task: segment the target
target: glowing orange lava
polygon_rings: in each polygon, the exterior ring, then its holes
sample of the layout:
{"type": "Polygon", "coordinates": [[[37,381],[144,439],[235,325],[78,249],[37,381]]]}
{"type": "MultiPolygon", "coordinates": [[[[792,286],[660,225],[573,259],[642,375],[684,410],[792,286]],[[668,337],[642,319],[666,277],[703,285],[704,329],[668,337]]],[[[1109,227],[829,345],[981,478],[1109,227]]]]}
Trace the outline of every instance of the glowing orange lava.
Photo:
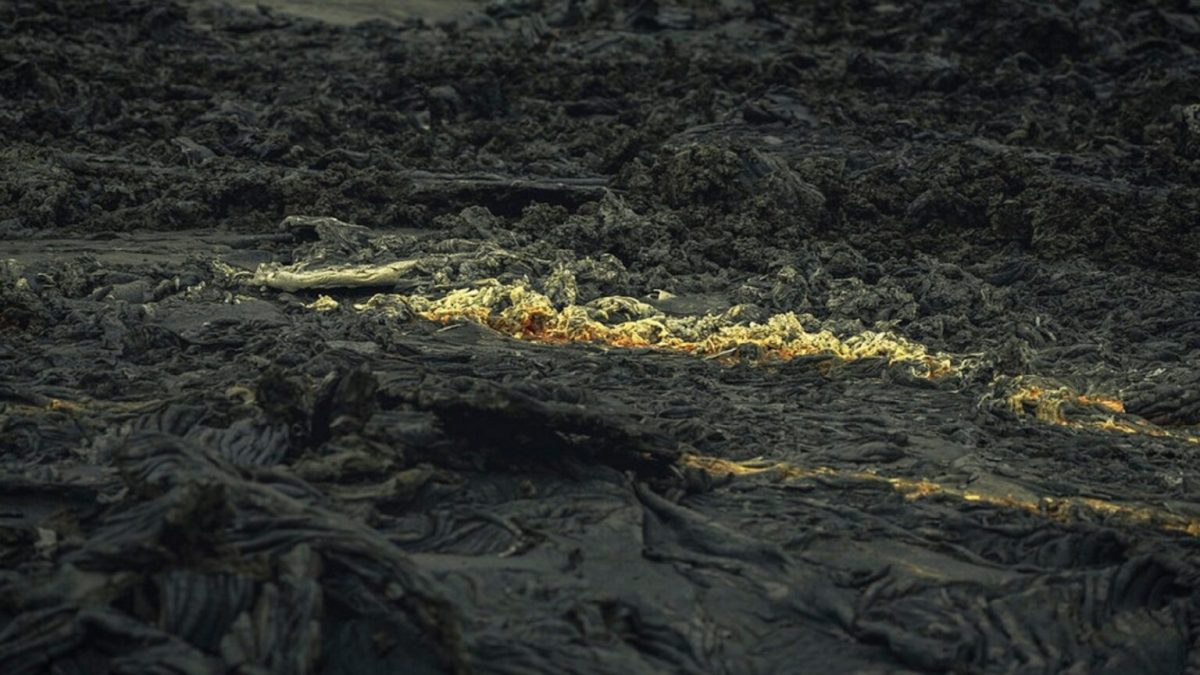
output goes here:
{"type": "Polygon", "coordinates": [[[1027,382],[1017,379],[1017,389],[1007,397],[1010,407],[1019,414],[1029,414],[1042,421],[1078,429],[1099,430],[1177,439],[1194,444],[1200,444],[1200,437],[1160,427],[1138,416],[1126,413],[1124,402],[1114,397],[1080,393],[1062,385],[1056,385],[1043,381],[1027,382]],[[1066,412],[1068,407],[1072,409],[1071,413],[1066,412]]]}
{"type": "MultiPolygon", "coordinates": [[[[831,362],[876,359],[907,365],[914,375],[929,378],[957,375],[969,369],[970,359],[929,350],[923,345],[890,332],[868,331],[840,338],[827,330],[808,330],[794,312],[777,314],[760,323],[740,322],[738,306],[720,315],[670,316],[637,299],[617,296],[599,298],[586,304],[558,307],[526,282],[503,283],[492,280],[470,288],[452,290],[440,298],[379,294],[354,307],[361,311],[377,311],[406,317],[415,316],[439,323],[471,321],[518,339],[551,344],[590,343],[619,348],[644,348],[685,353],[725,363],[771,364],[805,356],[829,355],[831,362]]],[[[1111,431],[1176,439],[1200,445],[1200,437],[1164,429],[1125,411],[1123,401],[1113,396],[1078,392],[1065,385],[1042,378],[1003,378],[993,386],[1009,391],[1006,398],[1012,411],[1049,423],[1081,430],[1111,431]]],[[[320,312],[336,308],[338,303],[324,295],[310,306],[320,312]]]]}
{"type": "Polygon", "coordinates": [[[356,308],[399,311],[400,305],[423,319],[444,323],[461,320],[474,321],[516,338],[553,344],[585,342],[623,348],[645,348],[686,353],[735,363],[745,355],[754,363],[778,362],[811,355],[826,354],[844,361],[874,358],[909,364],[915,374],[926,377],[940,377],[958,372],[958,367],[949,355],[928,351],[923,345],[891,333],[872,331],[841,338],[826,330],[812,331],[805,329],[799,317],[791,312],[772,316],[762,323],[736,322],[736,306],[724,315],[674,317],[663,314],[651,306],[633,298],[607,297],[586,304],[556,308],[549,299],[522,283],[496,284],[452,291],[440,299],[411,296],[377,295],[356,308]]]}
{"type": "Polygon", "coordinates": [[[1122,504],[1094,498],[1044,496],[1036,499],[1022,496],[990,494],[947,486],[928,480],[885,476],[867,471],[842,471],[826,467],[806,468],[782,462],[768,463],[738,462],[712,457],[690,455],[683,460],[685,464],[716,476],[750,476],[764,474],[775,474],[786,480],[826,477],[834,477],[871,483],[886,483],[907,499],[913,500],[936,496],[946,496],[963,500],[1025,510],[1062,522],[1078,520],[1077,512],[1081,510],[1111,518],[1128,525],[1147,526],[1200,538],[1200,519],[1188,518],[1163,509],[1139,504],[1122,504]]]}

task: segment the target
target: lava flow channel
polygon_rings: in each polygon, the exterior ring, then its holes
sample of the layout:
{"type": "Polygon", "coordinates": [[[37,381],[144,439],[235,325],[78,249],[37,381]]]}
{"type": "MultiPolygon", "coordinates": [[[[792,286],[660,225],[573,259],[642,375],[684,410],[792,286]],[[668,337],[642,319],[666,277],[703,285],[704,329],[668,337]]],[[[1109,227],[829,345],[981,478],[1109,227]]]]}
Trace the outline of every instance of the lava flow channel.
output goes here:
{"type": "MultiPolygon", "coordinates": [[[[517,339],[550,344],[588,343],[620,348],[642,348],[685,353],[724,363],[744,362],[767,365],[806,356],[824,355],[841,362],[875,358],[908,365],[913,375],[930,379],[961,375],[971,367],[971,359],[934,351],[919,343],[889,332],[867,331],[842,338],[827,330],[808,331],[794,312],[777,314],[760,323],[739,321],[740,309],[737,305],[721,315],[668,316],[647,303],[628,297],[603,297],[584,304],[558,308],[545,296],[524,283],[488,282],[472,288],[454,290],[437,299],[419,295],[377,294],[353,307],[359,311],[373,311],[401,319],[416,317],[443,324],[459,321],[475,322],[517,339]]],[[[1097,430],[1169,438],[1200,445],[1200,437],[1181,431],[1165,429],[1126,411],[1123,402],[1115,396],[1082,393],[1046,378],[1006,378],[993,384],[994,389],[1010,391],[1002,397],[1013,412],[1048,423],[1080,430],[1097,430]]],[[[309,306],[316,311],[331,311],[342,305],[324,294],[309,306]]]]}

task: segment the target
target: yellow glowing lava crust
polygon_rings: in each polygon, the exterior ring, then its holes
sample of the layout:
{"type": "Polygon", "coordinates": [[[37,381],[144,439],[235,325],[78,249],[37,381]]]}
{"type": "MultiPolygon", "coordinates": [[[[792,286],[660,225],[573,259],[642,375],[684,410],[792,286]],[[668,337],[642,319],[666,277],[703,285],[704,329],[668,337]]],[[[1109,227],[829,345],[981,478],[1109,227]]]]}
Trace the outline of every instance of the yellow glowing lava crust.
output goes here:
{"type": "Polygon", "coordinates": [[[1200,445],[1200,437],[1180,431],[1163,428],[1135,415],[1128,414],[1122,401],[1113,397],[1081,393],[1068,387],[1039,378],[1019,378],[1014,381],[1016,388],[1006,398],[1009,406],[1015,413],[1030,415],[1042,421],[1078,429],[1094,429],[1132,434],[1143,434],[1163,438],[1171,438],[1200,445]],[[1076,415],[1068,414],[1068,408],[1078,411],[1076,415]]]}
{"type": "MultiPolygon", "coordinates": [[[[625,348],[647,348],[688,353],[715,360],[738,361],[740,353],[751,352],[756,363],[769,363],[822,354],[844,361],[877,358],[909,365],[914,375],[933,379],[962,373],[965,359],[927,349],[924,345],[888,332],[866,331],[854,336],[839,337],[827,330],[807,331],[795,313],[776,314],[763,323],[740,323],[738,306],[720,315],[672,317],[637,299],[626,297],[604,297],[582,305],[570,305],[559,309],[545,296],[522,282],[504,284],[492,281],[474,288],[454,290],[439,298],[410,295],[379,294],[354,307],[359,310],[418,316],[435,322],[474,321],[515,338],[553,344],[585,342],[625,348]]],[[[1200,444],[1200,437],[1164,429],[1136,416],[1125,414],[1124,404],[1115,397],[1080,393],[1060,384],[1040,378],[1015,378],[1007,383],[1015,388],[1006,398],[1014,412],[1065,427],[1151,435],[1200,444]],[[1069,403],[1073,408],[1100,413],[1070,418],[1063,410],[1069,403]]],[[[312,306],[325,311],[337,304],[324,295],[312,306]]]]}
{"type": "Polygon", "coordinates": [[[361,310],[408,310],[424,319],[445,323],[458,320],[474,321],[516,338],[549,343],[587,342],[626,348],[649,348],[690,353],[715,359],[734,358],[740,349],[751,348],[758,362],[783,361],[802,356],[824,354],[846,361],[873,358],[910,364],[915,374],[926,377],[941,377],[958,371],[950,356],[930,351],[920,344],[890,333],[869,331],[843,339],[826,330],[808,332],[794,313],[776,314],[763,323],[737,323],[738,306],[721,315],[671,317],[632,297],[605,297],[586,304],[555,308],[548,298],[523,283],[505,284],[495,283],[469,289],[455,290],[436,300],[420,296],[377,295],[355,307],[361,310]]]}
{"type": "MultiPolygon", "coordinates": [[[[453,290],[438,299],[417,295],[378,294],[353,307],[359,311],[373,311],[404,318],[415,316],[436,322],[473,321],[518,339],[554,344],[584,342],[624,348],[646,348],[687,353],[715,360],[735,363],[748,353],[754,363],[767,364],[803,356],[827,355],[842,362],[874,358],[908,365],[914,375],[933,379],[962,373],[970,360],[927,349],[924,345],[889,332],[869,331],[842,338],[827,330],[808,331],[794,312],[775,314],[762,323],[741,322],[738,305],[719,315],[670,317],[649,304],[630,297],[611,296],[560,308],[524,281],[509,283],[487,280],[474,287],[453,290]]],[[[1014,412],[1045,422],[1072,428],[1142,434],[1200,445],[1200,436],[1159,427],[1135,415],[1126,414],[1123,402],[1112,396],[1082,393],[1045,378],[1003,378],[994,383],[1014,412]]],[[[319,271],[291,272],[288,287],[322,286],[330,275],[319,271]]],[[[324,294],[307,307],[316,311],[333,311],[341,304],[324,294]]],[[[355,269],[336,277],[370,277],[369,271],[355,269]]],[[[261,272],[254,281],[275,279],[261,272]]]]}
{"type": "Polygon", "coordinates": [[[1195,537],[1200,535],[1200,520],[1173,513],[1164,509],[1138,504],[1122,504],[1095,498],[1067,497],[1042,497],[1038,498],[1009,495],[995,495],[947,486],[929,480],[889,477],[866,471],[841,471],[825,467],[805,468],[785,463],[737,462],[717,458],[692,455],[684,458],[684,464],[716,476],[749,476],[774,473],[784,480],[827,477],[874,483],[886,483],[907,499],[913,500],[934,496],[946,496],[969,501],[1025,510],[1062,522],[1077,520],[1078,511],[1104,517],[1127,525],[1148,526],[1195,537]]]}

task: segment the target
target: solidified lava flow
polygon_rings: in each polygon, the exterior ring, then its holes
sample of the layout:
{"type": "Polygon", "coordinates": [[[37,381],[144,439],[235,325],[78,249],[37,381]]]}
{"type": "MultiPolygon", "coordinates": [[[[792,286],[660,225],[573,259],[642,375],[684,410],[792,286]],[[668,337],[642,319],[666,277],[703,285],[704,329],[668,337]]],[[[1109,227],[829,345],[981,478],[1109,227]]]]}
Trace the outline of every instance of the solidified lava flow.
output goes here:
{"type": "Polygon", "coordinates": [[[1200,6],[1195,0],[954,2],[723,0],[264,1],[0,0],[0,673],[1111,673],[1200,673],[1200,6]]]}

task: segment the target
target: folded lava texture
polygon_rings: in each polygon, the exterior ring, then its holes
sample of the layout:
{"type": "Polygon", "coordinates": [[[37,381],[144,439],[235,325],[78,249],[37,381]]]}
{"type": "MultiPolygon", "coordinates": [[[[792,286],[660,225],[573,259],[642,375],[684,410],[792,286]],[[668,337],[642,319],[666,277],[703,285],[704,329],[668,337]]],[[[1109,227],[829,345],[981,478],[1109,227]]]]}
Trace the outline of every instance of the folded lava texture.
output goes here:
{"type": "MultiPolygon", "coordinates": [[[[1111,673],[1200,673],[1200,49],[1200,6],[1193,0],[909,3],[757,0],[498,0],[436,17],[330,23],[262,6],[132,0],[0,0],[0,645],[0,673],[1111,673]]],[[[426,3],[393,2],[381,16],[418,17],[426,3]]]]}

